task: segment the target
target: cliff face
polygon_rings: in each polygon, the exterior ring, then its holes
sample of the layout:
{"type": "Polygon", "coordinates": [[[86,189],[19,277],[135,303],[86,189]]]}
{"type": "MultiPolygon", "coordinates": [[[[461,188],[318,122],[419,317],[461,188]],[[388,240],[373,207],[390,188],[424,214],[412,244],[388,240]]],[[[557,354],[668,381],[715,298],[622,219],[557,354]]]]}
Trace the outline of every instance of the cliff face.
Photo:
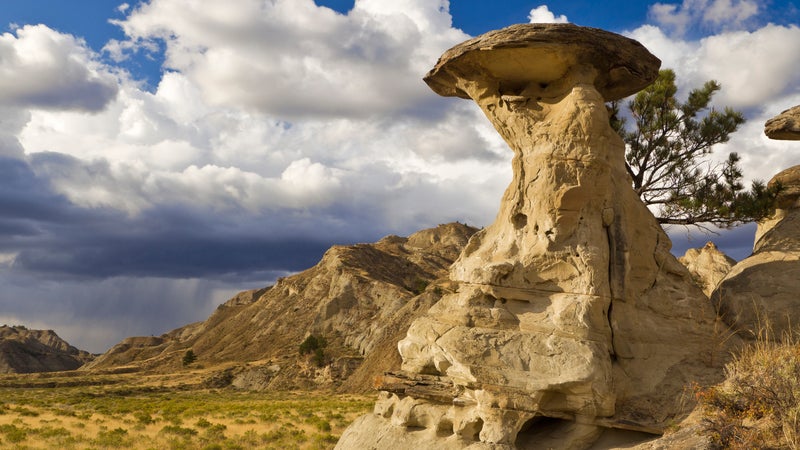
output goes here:
{"type": "Polygon", "coordinates": [[[376,243],[333,247],[326,252],[319,264],[301,273],[281,279],[273,286],[241,293],[220,306],[206,321],[188,325],[157,337],[136,337],[126,339],[85,367],[86,370],[131,366],[142,369],[168,372],[181,367],[183,357],[190,348],[201,366],[232,366],[219,378],[241,387],[258,388],[290,388],[342,383],[345,390],[370,390],[373,376],[400,365],[396,344],[404,335],[411,320],[425,311],[454,286],[436,280],[443,278],[475,229],[456,223],[421,231],[406,238],[389,235],[376,243]],[[311,334],[327,339],[323,361],[319,364],[299,355],[298,346],[311,334]]]}
{"type": "Polygon", "coordinates": [[[18,326],[5,326],[0,326],[0,373],[23,373],[46,372],[73,370],[92,360],[94,356],[87,352],[79,350],[62,339],[52,330],[30,330],[24,327],[18,326]]]}

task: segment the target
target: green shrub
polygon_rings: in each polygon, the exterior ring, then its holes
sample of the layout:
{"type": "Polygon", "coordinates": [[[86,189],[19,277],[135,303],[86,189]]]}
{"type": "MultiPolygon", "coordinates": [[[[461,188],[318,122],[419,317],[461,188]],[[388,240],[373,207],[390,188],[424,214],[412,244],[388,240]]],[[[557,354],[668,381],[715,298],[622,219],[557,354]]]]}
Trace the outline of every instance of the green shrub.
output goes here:
{"type": "Polygon", "coordinates": [[[211,427],[212,423],[206,419],[201,417],[195,424],[197,427],[202,428],[207,428],[211,427]]]}
{"type": "Polygon", "coordinates": [[[41,437],[46,439],[50,438],[69,437],[72,433],[64,427],[53,428],[55,427],[41,427],[43,428],[36,429],[35,433],[41,437]]]}
{"type": "Polygon", "coordinates": [[[127,446],[129,442],[127,429],[119,428],[111,430],[100,430],[97,435],[97,436],[93,441],[95,445],[107,447],[118,447],[127,446]]]}
{"type": "Polygon", "coordinates": [[[300,344],[299,349],[300,354],[303,355],[314,353],[317,349],[324,349],[327,345],[327,341],[324,337],[320,336],[316,336],[312,334],[310,335],[300,344]]]}
{"type": "Polygon", "coordinates": [[[137,422],[141,424],[146,425],[154,423],[155,421],[150,414],[144,411],[137,411],[133,413],[133,415],[137,422]]]}
{"type": "Polygon", "coordinates": [[[327,340],[321,336],[316,336],[312,334],[307,337],[299,346],[299,351],[301,355],[311,354],[311,361],[319,367],[322,367],[325,363],[325,356],[324,349],[327,345],[327,340]]]}
{"type": "Polygon", "coordinates": [[[217,441],[226,439],[224,433],[227,428],[224,424],[213,424],[208,427],[205,431],[204,436],[205,439],[211,441],[217,441]]]}
{"type": "Polygon", "coordinates": [[[306,423],[315,427],[320,431],[327,432],[331,432],[331,426],[329,422],[323,419],[316,416],[312,416],[306,419],[306,423]]]}
{"type": "Polygon", "coordinates": [[[162,428],[161,433],[167,434],[171,434],[179,436],[189,437],[197,435],[198,433],[196,430],[189,428],[182,427],[178,425],[167,425],[162,428]]]}
{"type": "Polygon", "coordinates": [[[188,349],[185,353],[182,360],[183,366],[187,366],[193,363],[198,359],[192,349],[188,349]]]}
{"type": "Polygon", "coordinates": [[[0,433],[2,433],[9,442],[14,443],[18,443],[24,441],[27,437],[27,431],[12,424],[5,424],[0,426],[0,433]]]}
{"type": "Polygon", "coordinates": [[[416,295],[420,295],[426,289],[430,282],[430,281],[417,277],[412,284],[410,291],[416,295]]]}
{"type": "Polygon", "coordinates": [[[37,412],[27,408],[20,406],[14,407],[11,411],[19,415],[19,416],[30,417],[38,417],[40,414],[37,412]]]}

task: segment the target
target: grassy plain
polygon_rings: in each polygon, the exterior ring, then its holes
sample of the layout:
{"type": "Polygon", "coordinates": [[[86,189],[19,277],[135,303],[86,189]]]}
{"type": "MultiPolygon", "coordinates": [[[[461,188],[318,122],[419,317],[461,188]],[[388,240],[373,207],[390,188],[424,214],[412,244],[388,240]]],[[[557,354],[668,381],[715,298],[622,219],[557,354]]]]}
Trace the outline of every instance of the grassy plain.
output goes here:
{"type": "Polygon", "coordinates": [[[188,376],[146,376],[135,374],[85,375],[77,373],[6,376],[0,377],[0,448],[5,449],[229,449],[325,449],[333,447],[344,428],[354,419],[370,410],[374,398],[368,396],[340,395],[321,392],[248,392],[231,389],[203,389],[188,376]]]}

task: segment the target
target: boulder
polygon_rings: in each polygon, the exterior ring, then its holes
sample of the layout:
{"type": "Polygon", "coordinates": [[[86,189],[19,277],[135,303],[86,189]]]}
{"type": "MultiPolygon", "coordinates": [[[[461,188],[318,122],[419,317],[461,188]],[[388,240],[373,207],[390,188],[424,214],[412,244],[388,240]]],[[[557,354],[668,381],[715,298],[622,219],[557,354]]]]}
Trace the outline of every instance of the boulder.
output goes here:
{"type": "Polygon", "coordinates": [[[781,185],[781,191],[776,199],[774,212],[758,224],[753,254],[734,266],[712,295],[712,300],[716,303],[725,322],[735,331],[744,336],[753,338],[761,334],[767,337],[778,338],[800,324],[800,298],[797,293],[800,276],[800,200],[800,164],[780,172],[771,179],[767,186],[781,185]]]}
{"type": "Polygon", "coordinates": [[[688,249],[683,256],[679,258],[679,262],[684,265],[688,269],[697,285],[700,286],[704,293],[709,297],[712,293],[727,274],[736,263],[736,261],[720,251],[713,242],[708,242],[703,248],[692,248],[688,249]]]}
{"type": "Polygon", "coordinates": [[[678,400],[688,382],[714,382],[720,377],[718,351],[723,350],[713,333],[716,316],[708,299],[692,281],[689,272],[669,253],[671,242],[633,189],[625,169],[623,140],[611,129],[604,102],[630,95],[656,79],[660,62],[637,42],[609,32],[567,24],[523,24],[485,34],[448,50],[424,79],[437,94],[473,98],[514,152],[512,181],[504,195],[495,222],[474,235],[450,270],[450,279],[460,286],[457,292],[444,296],[426,315],[414,321],[399,346],[403,370],[391,376],[373,414],[361,419],[342,436],[338,448],[584,448],[610,428],[657,433],[671,420],[687,413],[678,400]]]}

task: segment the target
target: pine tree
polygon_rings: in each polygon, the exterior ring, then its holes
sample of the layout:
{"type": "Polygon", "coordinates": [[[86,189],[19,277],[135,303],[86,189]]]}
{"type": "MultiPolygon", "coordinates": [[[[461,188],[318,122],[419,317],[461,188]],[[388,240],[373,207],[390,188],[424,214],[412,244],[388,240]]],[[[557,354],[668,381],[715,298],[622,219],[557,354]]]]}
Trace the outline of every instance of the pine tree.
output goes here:
{"type": "Polygon", "coordinates": [[[769,213],[776,189],[767,189],[762,182],[754,181],[749,191],[744,191],[738,153],[730,153],[724,163],[713,163],[709,157],[715,144],[727,142],[729,138],[745,120],[742,113],[727,107],[721,111],[709,106],[713,96],[721,87],[716,81],[707,81],[701,88],[692,90],[683,104],[676,99],[675,73],[670,69],[660,70],[656,81],[636,95],[626,106],[633,124],[629,126],[621,111],[619,101],[609,104],[611,125],[621,136],[626,144],[626,168],[633,181],[633,187],[645,204],[653,206],[660,224],[697,225],[711,224],[726,227],[761,219],[769,213]]]}

